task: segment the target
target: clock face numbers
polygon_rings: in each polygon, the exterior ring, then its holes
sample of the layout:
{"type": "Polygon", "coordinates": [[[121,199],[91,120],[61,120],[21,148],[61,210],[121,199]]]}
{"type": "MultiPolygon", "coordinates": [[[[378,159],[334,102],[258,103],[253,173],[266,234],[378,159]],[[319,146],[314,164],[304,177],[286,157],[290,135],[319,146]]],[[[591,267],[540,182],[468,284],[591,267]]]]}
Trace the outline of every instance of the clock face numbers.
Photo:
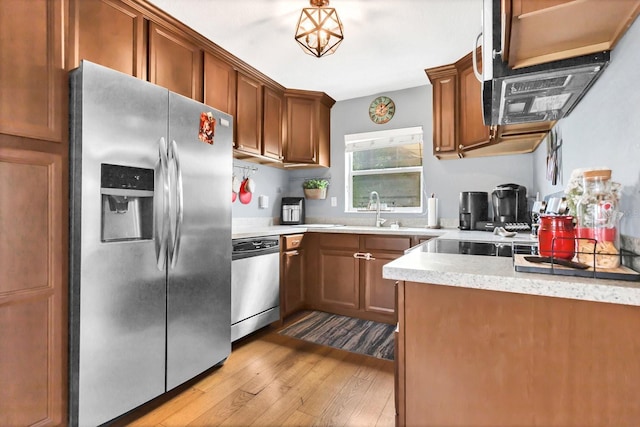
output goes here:
{"type": "Polygon", "coordinates": [[[393,101],[388,97],[384,96],[380,96],[373,100],[369,108],[369,114],[370,118],[374,123],[381,124],[387,123],[394,116],[395,112],[395,105],[393,101]]]}

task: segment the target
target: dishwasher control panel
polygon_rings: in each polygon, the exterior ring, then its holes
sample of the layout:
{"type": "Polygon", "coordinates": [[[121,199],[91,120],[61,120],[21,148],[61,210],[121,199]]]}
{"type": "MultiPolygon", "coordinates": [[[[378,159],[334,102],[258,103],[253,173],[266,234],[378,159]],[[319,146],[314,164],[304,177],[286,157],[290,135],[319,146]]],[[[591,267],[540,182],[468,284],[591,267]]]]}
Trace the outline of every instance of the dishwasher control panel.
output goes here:
{"type": "Polygon", "coordinates": [[[232,255],[233,259],[243,258],[257,256],[264,254],[279,252],[279,236],[265,236],[265,237],[238,239],[233,239],[232,246],[232,255]]]}

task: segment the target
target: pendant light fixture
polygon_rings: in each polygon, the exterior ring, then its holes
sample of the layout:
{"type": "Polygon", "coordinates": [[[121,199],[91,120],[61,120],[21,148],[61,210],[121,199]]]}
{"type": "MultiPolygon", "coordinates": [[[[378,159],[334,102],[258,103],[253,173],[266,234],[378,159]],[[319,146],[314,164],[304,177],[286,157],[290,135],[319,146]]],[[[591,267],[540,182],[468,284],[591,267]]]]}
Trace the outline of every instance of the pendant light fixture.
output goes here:
{"type": "Polygon", "coordinates": [[[295,39],[301,46],[304,52],[308,54],[320,57],[334,53],[337,48],[343,39],[343,27],[335,9],[328,7],[330,0],[310,0],[311,7],[303,9],[298,22],[296,30],[295,39]]]}

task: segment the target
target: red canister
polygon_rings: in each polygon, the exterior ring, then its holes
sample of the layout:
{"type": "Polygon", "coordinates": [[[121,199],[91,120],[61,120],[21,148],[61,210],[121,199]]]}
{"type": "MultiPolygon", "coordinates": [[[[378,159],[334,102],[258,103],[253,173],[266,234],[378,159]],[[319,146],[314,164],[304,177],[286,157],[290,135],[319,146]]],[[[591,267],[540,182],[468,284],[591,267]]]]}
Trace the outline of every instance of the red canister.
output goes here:
{"type": "Polygon", "coordinates": [[[573,224],[573,216],[563,215],[542,215],[540,218],[540,227],[538,232],[539,252],[540,256],[568,259],[573,259],[575,252],[575,232],[573,224]]]}

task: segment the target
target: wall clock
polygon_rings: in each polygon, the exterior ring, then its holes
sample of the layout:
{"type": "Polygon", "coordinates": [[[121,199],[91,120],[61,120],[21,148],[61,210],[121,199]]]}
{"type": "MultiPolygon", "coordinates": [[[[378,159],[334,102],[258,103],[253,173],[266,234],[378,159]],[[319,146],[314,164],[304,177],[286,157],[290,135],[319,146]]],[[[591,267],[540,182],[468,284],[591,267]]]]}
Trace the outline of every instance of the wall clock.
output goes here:
{"type": "Polygon", "coordinates": [[[372,101],[369,107],[369,114],[370,118],[374,123],[378,124],[382,124],[386,123],[391,120],[395,113],[395,104],[389,97],[385,96],[379,96],[372,101]]]}

